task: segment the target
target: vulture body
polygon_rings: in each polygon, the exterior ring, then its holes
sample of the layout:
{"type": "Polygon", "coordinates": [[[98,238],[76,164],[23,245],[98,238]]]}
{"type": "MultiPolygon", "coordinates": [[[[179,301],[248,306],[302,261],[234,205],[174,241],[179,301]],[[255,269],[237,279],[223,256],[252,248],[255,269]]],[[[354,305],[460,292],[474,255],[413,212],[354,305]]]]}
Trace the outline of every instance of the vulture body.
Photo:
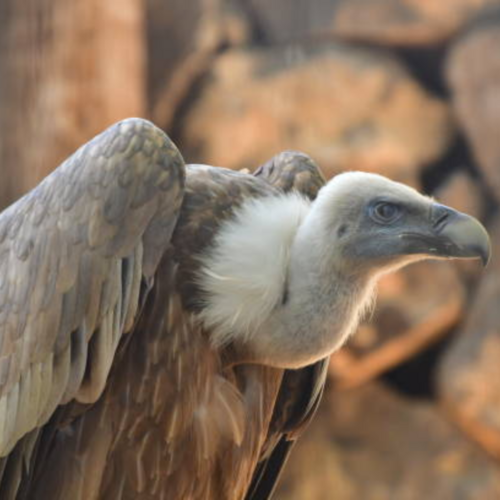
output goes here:
{"type": "Polygon", "coordinates": [[[328,356],[344,342],[369,304],[376,280],[380,274],[425,257],[488,258],[489,244],[485,231],[476,220],[436,204],[407,187],[370,174],[346,174],[326,185],[314,162],[301,153],[282,153],[252,175],[201,165],[185,166],[182,157],[167,136],[148,121],[131,119],[118,123],[81,148],[31,192],[0,214],[0,492],[1,500],[184,499],[269,499],[292,444],[313,416],[323,390],[328,356]]]}

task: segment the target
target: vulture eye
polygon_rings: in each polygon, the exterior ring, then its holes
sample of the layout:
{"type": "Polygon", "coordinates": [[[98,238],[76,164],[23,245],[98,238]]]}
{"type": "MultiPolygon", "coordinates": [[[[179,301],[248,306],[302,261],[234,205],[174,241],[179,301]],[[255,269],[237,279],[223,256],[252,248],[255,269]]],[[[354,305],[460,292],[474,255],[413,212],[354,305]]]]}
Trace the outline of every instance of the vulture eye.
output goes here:
{"type": "Polygon", "coordinates": [[[401,214],[401,208],[396,204],[388,202],[378,202],[371,207],[370,214],[375,221],[379,223],[386,224],[394,222],[398,219],[401,214]]]}

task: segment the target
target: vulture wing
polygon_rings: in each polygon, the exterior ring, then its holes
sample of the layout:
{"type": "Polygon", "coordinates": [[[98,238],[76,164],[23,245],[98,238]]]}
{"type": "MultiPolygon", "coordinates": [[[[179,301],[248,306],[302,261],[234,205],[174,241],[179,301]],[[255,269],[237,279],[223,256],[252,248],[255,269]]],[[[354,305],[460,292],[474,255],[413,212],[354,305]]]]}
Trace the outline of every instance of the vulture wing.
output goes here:
{"type": "MultiPolygon", "coordinates": [[[[263,500],[270,499],[277,484],[281,473],[295,442],[312,419],[320,402],[326,380],[329,357],[307,367],[297,370],[285,370],[276,402],[263,454],[255,472],[245,500],[263,500]]],[[[296,190],[313,200],[325,181],[318,166],[304,153],[290,151],[281,153],[259,168],[254,175],[263,179],[285,192],[296,190]]]]}
{"type": "MultiPolygon", "coordinates": [[[[80,149],[26,196],[0,214],[0,458],[0,478],[4,471],[11,451],[23,436],[46,423],[58,406],[73,400],[86,404],[95,402],[102,393],[121,337],[132,328],[160,260],[168,247],[184,194],[185,169],[182,157],[168,137],[149,122],[130,118],[113,126],[80,149]]],[[[2,498],[9,498],[2,484],[2,498]]]]}
{"type": "Polygon", "coordinates": [[[325,181],[312,161],[301,153],[282,153],[252,175],[197,165],[186,169],[178,150],[161,131],[145,120],[132,119],[116,124],[79,150],[29,194],[0,214],[0,499],[106,498],[159,498],[168,492],[170,498],[242,498],[250,485],[247,499],[268,499],[294,441],[311,418],[320,399],[326,373],[326,360],[301,370],[287,371],[261,366],[233,365],[230,352],[214,350],[195,318],[202,304],[196,278],[200,255],[209,248],[222,222],[246,199],[296,189],[313,199],[325,181]]]}

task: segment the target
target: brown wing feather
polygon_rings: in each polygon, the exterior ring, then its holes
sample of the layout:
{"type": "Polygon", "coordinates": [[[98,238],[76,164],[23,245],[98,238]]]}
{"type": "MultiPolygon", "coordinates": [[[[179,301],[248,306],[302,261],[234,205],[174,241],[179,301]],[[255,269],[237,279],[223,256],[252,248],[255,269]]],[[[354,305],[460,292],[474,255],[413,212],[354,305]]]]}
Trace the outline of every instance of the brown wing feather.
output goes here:
{"type": "Polygon", "coordinates": [[[30,193],[0,214],[0,456],[5,456],[25,433],[45,423],[58,405],[74,398],[83,402],[94,402],[102,392],[121,334],[131,328],[138,309],[140,282],[151,278],[170,239],[183,197],[184,167],[182,158],[172,142],[158,129],[144,120],[130,119],[113,126],[80,149],[30,193]]]}
{"type": "Polygon", "coordinates": [[[298,191],[309,198],[314,199],[321,188],[325,183],[325,179],[321,171],[314,161],[305,153],[294,151],[285,151],[275,156],[256,170],[254,174],[257,178],[264,180],[272,186],[284,192],[298,191]]]}
{"type": "Polygon", "coordinates": [[[64,408],[44,427],[36,459],[27,479],[26,498],[83,499],[103,498],[145,500],[156,498],[242,498],[259,455],[272,412],[272,406],[279,387],[280,375],[265,383],[272,368],[250,367],[245,376],[225,368],[221,353],[211,347],[207,335],[196,322],[196,306],[201,299],[193,281],[198,264],[196,255],[205,251],[223,220],[232,216],[233,211],[247,196],[264,196],[275,191],[268,184],[252,177],[223,169],[189,167],[183,204],[170,249],[166,251],[155,275],[155,281],[133,330],[120,344],[103,394],[90,408],[77,409],[74,404],[64,408]],[[70,413],[70,418],[58,418],[61,412],[70,413]],[[81,481],[82,477],[93,477],[92,481],[81,481]]]}

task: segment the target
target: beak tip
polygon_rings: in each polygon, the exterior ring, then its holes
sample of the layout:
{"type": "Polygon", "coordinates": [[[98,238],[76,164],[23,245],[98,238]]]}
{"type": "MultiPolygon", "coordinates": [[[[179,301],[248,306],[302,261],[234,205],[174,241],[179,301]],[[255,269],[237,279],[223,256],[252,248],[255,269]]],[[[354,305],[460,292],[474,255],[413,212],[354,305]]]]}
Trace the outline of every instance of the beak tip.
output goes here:
{"type": "Polygon", "coordinates": [[[444,211],[446,218],[437,218],[444,221],[440,225],[438,231],[439,236],[445,238],[451,243],[449,256],[453,258],[480,259],[484,267],[488,266],[491,256],[491,243],[488,233],[482,224],[478,220],[471,216],[440,205],[436,205],[435,213],[440,216],[444,211]]]}
{"type": "Polygon", "coordinates": [[[491,258],[491,245],[489,241],[488,240],[488,244],[487,248],[483,248],[481,253],[480,256],[483,267],[484,268],[485,268],[489,265],[491,258]]]}
{"type": "Polygon", "coordinates": [[[487,267],[491,259],[492,250],[490,238],[485,228],[478,222],[474,220],[477,224],[477,231],[476,242],[474,250],[477,257],[481,260],[483,268],[487,267]]]}

